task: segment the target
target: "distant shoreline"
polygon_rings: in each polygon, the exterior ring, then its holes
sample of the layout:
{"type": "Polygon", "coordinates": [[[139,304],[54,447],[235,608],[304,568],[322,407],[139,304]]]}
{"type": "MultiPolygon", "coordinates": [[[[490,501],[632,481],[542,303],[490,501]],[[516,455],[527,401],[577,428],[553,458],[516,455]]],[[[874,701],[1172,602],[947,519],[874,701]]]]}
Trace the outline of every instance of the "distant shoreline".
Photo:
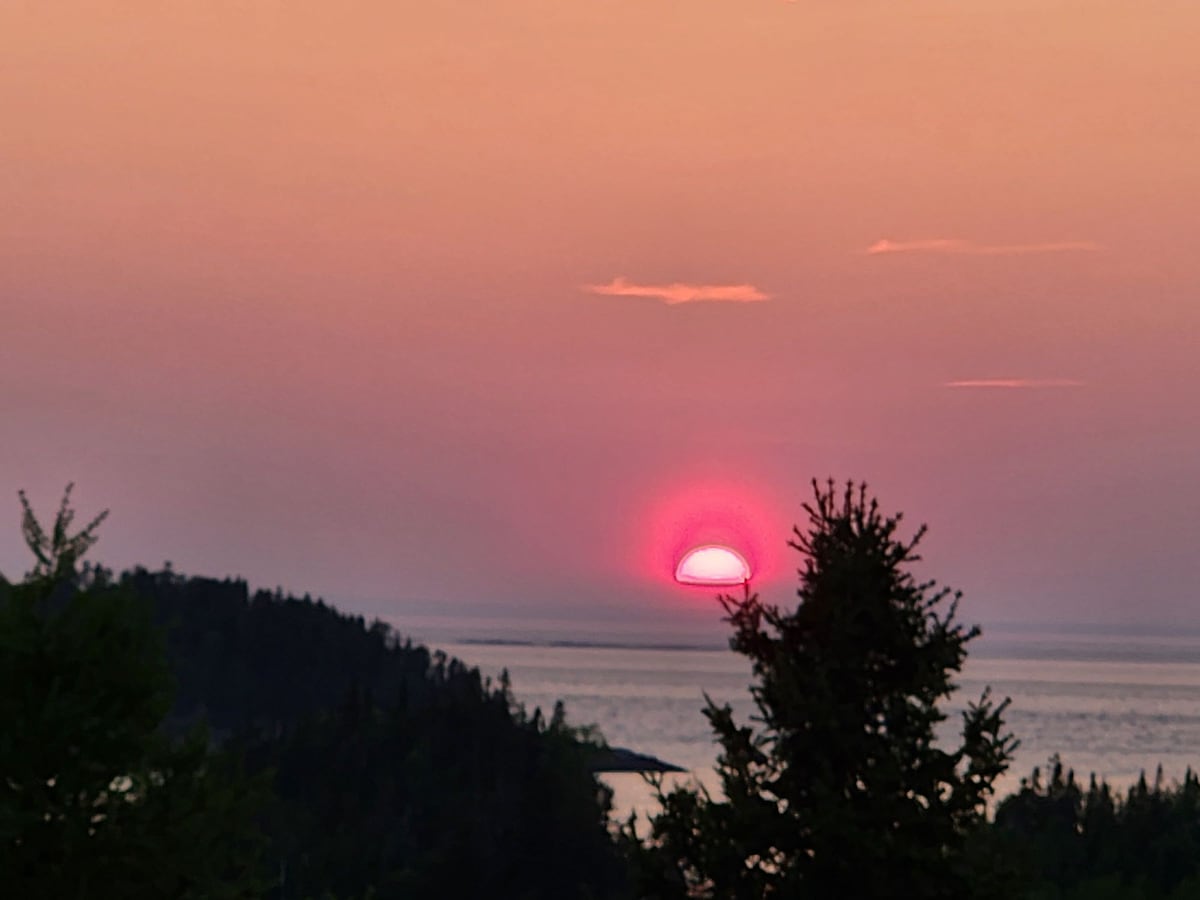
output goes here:
{"type": "MultiPolygon", "coordinates": [[[[1005,631],[998,628],[985,634],[971,647],[970,658],[981,660],[1029,660],[1080,663],[1092,662],[1177,665],[1200,664],[1200,640],[1189,634],[1123,634],[1078,630],[1074,632],[1005,631]]],[[[573,638],[481,636],[475,635],[428,641],[431,646],[512,647],[571,650],[728,653],[730,647],[723,641],[663,641],[611,638],[591,640],[573,638]]]]}
{"type": "Polygon", "coordinates": [[[460,637],[449,643],[461,645],[527,647],[573,649],[598,649],[707,652],[728,651],[728,645],[724,643],[689,644],[677,643],[650,643],[610,641],[587,641],[564,639],[527,639],[460,637]]]}

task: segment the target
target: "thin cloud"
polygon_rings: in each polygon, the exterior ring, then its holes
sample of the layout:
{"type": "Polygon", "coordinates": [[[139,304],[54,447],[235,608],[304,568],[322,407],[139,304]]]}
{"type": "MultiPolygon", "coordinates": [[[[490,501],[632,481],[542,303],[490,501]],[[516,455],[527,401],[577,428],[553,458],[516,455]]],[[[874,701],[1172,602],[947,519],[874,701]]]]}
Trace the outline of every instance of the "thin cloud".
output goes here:
{"type": "Polygon", "coordinates": [[[880,255],[902,253],[936,253],[983,256],[998,256],[1040,254],[1063,252],[1093,252],[1101,249],[1099,244],[1088,241],[1069,241],[1026,244],[983,244],[961,239],[930,239],[907,241],[895,241],[883,239],[873,244],[863,252],[868,255],[880,255]]]}
{"type": "Polygon", "coordinates": [[[718,302],[745,303],[766,301],[771,297],[752,284],[697,284],[678,282],[666,284],[642,284],[634,283],[623,277],[616,277],[608,283],[583,285],[583,289],[595,294],[608,296],[639,297],[656,299],[669,305],[673,305],[697,302],[718,302]]]}
{"type": "Polygon", "coordinates": [[[898,242],[885,239],[881,239],[867,248],[864,252],[869,255],[874,255],[909,252],[962,252],[962,248],[966,245],[966,241],[950,239],[933,239],[898,242]]]}
{"type": "Polygon", "coordinates": [[[967,389],[971,388],[990,389],[1028,389],[1073,388],[1085,386],[1084,381],[1073,379],[996,378],[989,379],[968,379],[945,382],[943,386],[950,388],[967,389]]]}

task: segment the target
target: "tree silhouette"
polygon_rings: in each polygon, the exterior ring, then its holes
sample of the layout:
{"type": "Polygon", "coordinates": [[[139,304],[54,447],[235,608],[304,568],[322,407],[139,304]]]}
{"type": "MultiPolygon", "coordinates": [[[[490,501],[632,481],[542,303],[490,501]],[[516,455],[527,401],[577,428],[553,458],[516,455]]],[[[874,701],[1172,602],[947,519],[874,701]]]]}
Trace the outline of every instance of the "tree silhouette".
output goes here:
{"type": "Polygon", "coordinates": [[[62,579],[74,574],[75,565],[98,540],[96,531],[110,513],[106,509],[92,519],[85,527],[75,534],[68,534],[76,514],[70,505],[70,496],[74,487],[73,481],[66,486],[52,529],[48,533],[40,524],[23,489],[17,493],[22,507],[22,532],[26,545],[35,557],[36,564],[28,577],[62,579]]]}
{"type": "Polygon", "coordinates": [[[1022,863],[1028,898],[1139,900],[1183,900],[1200,896],[1200,778],[1189,769],[1180,783],[1166,787],[1160,767],[1151,785],[1143,774],[1123,797],[1093,775],[1085,791],[1057,756],[1051,759],[1046,778],[1036,767],[1030,777],[1022,779],[1020,789],[997,805],[994,831],[1008,854],[1022,863]]]}
{"type": "Polygon", "coordinates": [[[718,799],[693,786],[658,792],[663,811],[652,821],[651,840],[639,859],[644,897],[760,898],[765,896],[959,898],[979,895],[985,882],[972,877],[968,838],[985,823],[986,803],[1017,742],[1003,728],[1002,716],[1008,702],[994,703],[987,692],[962,715],[961,743],[951,751],[938,748],[936,728],[946,717],[939,706],[952,692],[969,643],[980,631],[957,623],[958,594],[916,581],[910,571],[924,528],[908,541],[898,536],[901,516],[884,517],[864,486],[847,485],[843,492],[813,483],[815,500],[806,506],[808,530],[797,530],[791,545],[804,556],[798,606],[787,610],[764,602],[755,594],[719,598],[734,630],[730,647],[751,659],[755,684],[750,688],[758,713],[752,725],[736,723],[731,708],[709,702],[705,711],[720,745],[718,769],[725,798],[718,799]]]}
{"type": "Polygon", "coordinates": [[[239,776],[224,757],[212,754],[203,731],[193,731],[182,741],[169,740],[159,728],[171,703],[171,681],[160,635],[153,626],[147,605],[127,590],[98,584],[85,592],[75,587],[75,564],[92,543],[103,514],[77,534],[70,534],[69,487],[52,530],[42,529],[22,493],[24,535],[38,563],[24,582],[0,590],[0,831],[0,875],[6,895],[17,897],[156,898],[241,898],[259,894],[257,836],[253,821],[259,788],[239,776]]]}

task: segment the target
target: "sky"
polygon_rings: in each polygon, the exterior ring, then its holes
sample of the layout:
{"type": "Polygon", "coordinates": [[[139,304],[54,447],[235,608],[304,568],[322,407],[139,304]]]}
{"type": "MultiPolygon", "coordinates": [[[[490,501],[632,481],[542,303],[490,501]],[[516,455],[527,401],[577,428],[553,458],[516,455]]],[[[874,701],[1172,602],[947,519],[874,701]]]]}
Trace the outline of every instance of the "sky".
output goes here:
{"type": "Polygon", "coordinates": [[[0,540],[0,570],[13,577],[28,567],[18,531],[18,488],[49,516],[69,480],[82,516],[110,507],[95,558],[118,568],[141,562],[321,595],[345,608],[397,622],[419,615],[478,616],[669,627],[718,618],[711,591],[671,583],[676,558],[690,543],[729,542],[748,558],[765,597],[790,602],[800,557],[785,544],[816,479],[865,479],[885,508],[930,525],[921,572],[962,590],[967,619],[1200,626],[1199,352],[1200,117],[1191,86],[1200,83],[1200,7],[1191,0],[855,0],[522,0],[263,3],[4,3],[0,9],[0,496],[12,523],[0,540]]]}

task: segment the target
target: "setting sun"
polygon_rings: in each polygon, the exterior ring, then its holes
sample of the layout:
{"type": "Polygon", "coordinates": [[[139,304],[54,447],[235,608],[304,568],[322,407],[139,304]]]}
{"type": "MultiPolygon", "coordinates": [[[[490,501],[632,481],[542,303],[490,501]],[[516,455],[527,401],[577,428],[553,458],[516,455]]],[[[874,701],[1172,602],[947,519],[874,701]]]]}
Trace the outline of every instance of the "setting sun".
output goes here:
{"type": "Polygon", "coordinates": [[[738,585],[748,581],[751,575],[749,566],[741,554],[727,547],[714,545],[694,548],[684,555],[676,568],[675,577],[678,582],[684,584],[716,586],[738,585]]]}

